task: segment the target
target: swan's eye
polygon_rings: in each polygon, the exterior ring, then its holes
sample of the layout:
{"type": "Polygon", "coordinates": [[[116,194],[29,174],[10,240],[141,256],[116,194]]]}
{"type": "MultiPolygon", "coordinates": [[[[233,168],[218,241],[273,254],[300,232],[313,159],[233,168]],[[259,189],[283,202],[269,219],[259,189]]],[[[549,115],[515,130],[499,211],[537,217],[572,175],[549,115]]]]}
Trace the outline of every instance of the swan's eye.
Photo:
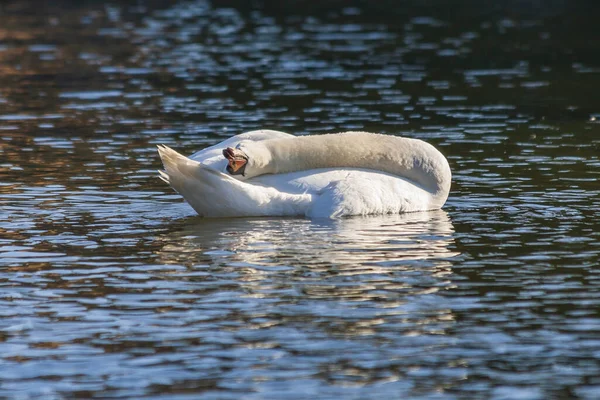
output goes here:
{"type": "Polygon", "coordinates": [[[222,151],[224,156],[228,160],[227,171],[232,175],[245,175],[245,169],[248,162],[248,158],[242,151],[228,147],[222,151]]]}

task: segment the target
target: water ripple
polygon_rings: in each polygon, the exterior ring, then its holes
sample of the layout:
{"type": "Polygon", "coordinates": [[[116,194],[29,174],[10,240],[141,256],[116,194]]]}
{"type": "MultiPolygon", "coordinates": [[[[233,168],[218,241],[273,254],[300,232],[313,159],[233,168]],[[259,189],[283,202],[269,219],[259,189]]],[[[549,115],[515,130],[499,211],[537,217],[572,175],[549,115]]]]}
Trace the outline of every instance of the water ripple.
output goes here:
{"type": "Polygon", "coordinates": [[[44,13],[31,13],[27,3],[9,1],[0,33],[0,131],[0,397],[21,398],[213,398],[217,399],[342,398],[597,398],[600,320],[598,316],[600,190],[597,186],[600,142],[593,133],[600,111],[595,90],[598,79],[597,43],[589,39],[597,13],[573,4],[490,11],[484,7],[406,4],[399,15],[396,5],[314,10],[311,5],[252,8],[235,2],[230,9],[197,0],[146,4],[44,6],[44,13]],[[244,219],[202,220],[156,177],[156,144],[165,144],[189,154],[238,133],[258,128],[273,128],[301,134],[360,129],[425,139],[446,153],[453,171],[453,187],[445,211],[333,221],[294,219],[244,219]]]}

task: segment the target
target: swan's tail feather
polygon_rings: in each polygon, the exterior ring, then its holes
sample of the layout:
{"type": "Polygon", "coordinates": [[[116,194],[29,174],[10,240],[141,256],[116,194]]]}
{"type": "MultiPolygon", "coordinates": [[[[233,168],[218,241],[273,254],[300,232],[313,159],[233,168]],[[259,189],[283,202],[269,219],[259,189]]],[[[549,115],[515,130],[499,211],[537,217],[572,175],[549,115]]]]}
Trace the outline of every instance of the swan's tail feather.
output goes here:
{"type": "Polygon", "coordinates": [[[159,174],[159,178],[163,181],[168,184],[170,184],[169,180],[169,176],[165,171],[161,170],[157,170],[157,171],[159,174]]]}
{"type": "Polygon", "coordinates": [[[167,183],[171,183],[170,179],[173,173],[177,171],[181,173],[185,170],[184,166],[190,162],[194,163],[198,163],[182,155],[176,151],[167,146],[163,145],[157,145],[157,148],[164,167],[165,167],[165,171],[159,171],[159,177],[164,179],[166,174],[167,183]]]}
{"type": "Polygon", "coordinates": [[[274,188],[261,186],[239,181],[230,176],[182,155],[169,147],[159,144],[158,151],[166,171],[159,171],[159,178],[168,183],[202,216],[222,217],[233,216],[297,215],[304,215],[312,196],[308,194],[298,195],[281,192],[274,188]]]}
{"type": "Polygon", "coordinates": [[[158,170],[159,178],[165,182],[171,185],[170,176],[168,172],[169,168],[176,169],[177,164],[176,162],[178,153],[168,147],[164,145],[159,144],[157,147],[159,155],[164,166],[165,170],[158,170]]]}
{"type": "Polygon", "coordinates": [[[185,165],[187,158],[172,149],[164,145],[157,145],[158,152],[164,167],[164,171],[159,171],[159,178],[163,180],[180,193],[179,187],[183,177],[181,165],[185,165]]]}

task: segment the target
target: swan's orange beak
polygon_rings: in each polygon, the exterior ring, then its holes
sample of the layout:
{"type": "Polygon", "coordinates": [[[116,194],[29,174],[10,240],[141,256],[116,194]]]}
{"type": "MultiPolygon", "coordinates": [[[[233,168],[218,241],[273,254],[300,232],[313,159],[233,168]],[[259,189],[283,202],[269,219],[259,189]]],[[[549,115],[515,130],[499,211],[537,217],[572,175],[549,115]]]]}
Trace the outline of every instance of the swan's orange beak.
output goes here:
{"type": "Polygon", "coordinates": [[[247,166],[248,158],[243,152],[229,147],[225,149],[224,148],[223,153],[224,157],[230,162],[228,162],[227,171],[232,175],[244,175],[246,164],[247,166]]]}

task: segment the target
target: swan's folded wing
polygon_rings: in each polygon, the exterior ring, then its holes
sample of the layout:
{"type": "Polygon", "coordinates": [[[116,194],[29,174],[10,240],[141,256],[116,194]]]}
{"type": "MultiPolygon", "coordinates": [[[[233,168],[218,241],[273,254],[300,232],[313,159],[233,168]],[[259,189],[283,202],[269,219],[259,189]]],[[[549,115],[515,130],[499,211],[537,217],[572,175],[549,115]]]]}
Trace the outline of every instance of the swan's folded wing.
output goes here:
{"type": "Polygon", "coordinates": [[[436,207],[431,205],[431,195],[425,190],[416,186],[411,182],[389,174],[363,170],[350,170],[344,179],[333,181],[327,186],[319,191],[307,213],[310,218],[337,218],[358,215],[394,214],[435,209],[436,207]]]}

